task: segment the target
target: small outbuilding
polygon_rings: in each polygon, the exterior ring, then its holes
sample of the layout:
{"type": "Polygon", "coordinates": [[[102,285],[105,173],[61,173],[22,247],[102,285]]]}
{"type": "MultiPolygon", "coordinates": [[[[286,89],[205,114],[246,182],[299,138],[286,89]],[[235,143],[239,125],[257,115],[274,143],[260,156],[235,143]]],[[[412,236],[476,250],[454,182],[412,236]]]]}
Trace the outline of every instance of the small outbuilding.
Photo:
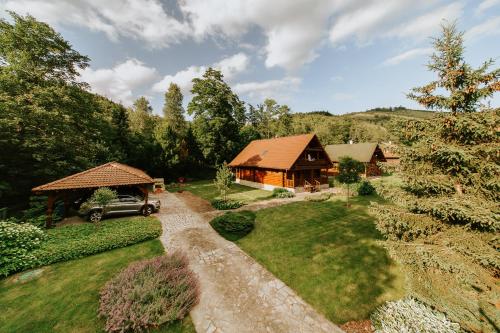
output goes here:
{"type": "Polygon", "coordinates": [[[295,192],[320,190],[322,188],[328,188],[328,179],[325,172],[333,165],[316,135],[312,134],[301,135],[252,141],[239,153],[229,165],[234,171],[237,183],[257,188],[271,190],[275,188],[286,188],[291,191],[295,192]]]}
{"type": "Polygon", "coordinates": [[[65,214],[67,214],[71,201],[87,192],[92,191],[100,187],[105,187],[118,188],[131,187],[138,188],[142,193],[147,204],[149,189],[155,182],[152,178],[143,171],[127,165],[116,162],[110,162],[87,170],[34,188],[33,187],[32,192],[39,195],[47,195],[48,199],[46,227],[51,227],[52,223],[52,214],[54,209],[54,205],[57,200],[64,200],[65,214]]]}
{"type": "Polygon", "coordinates": [[[366,177],[377,176],[381,176],[382,171],[377,164],[379,162],[386,162],[386,159],[382,150],[377,143],[360,143],[354,144],[342,144],[328,145],[324,148],[333,164],[332,168],[328,170],[328,175],[337,175],[339,171],[338,168],[340,159],[343,157],[350,157],[364,164],[365,168],[363,175],[366,177]]]}

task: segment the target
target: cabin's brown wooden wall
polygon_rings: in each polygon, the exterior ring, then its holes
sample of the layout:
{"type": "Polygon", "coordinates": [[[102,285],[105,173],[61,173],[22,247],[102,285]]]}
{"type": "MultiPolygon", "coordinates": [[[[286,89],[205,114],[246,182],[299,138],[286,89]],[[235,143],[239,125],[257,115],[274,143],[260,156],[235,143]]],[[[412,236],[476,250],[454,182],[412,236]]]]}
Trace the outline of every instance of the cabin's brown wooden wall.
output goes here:
{"type": "Polygon", "coordinates": [[[271,170],[265,169],[254,169],[238,168],[236,175],[237,178],[244,180],[250,181],[277,186],[283,186],[283,178],[284,176],[282,171],[271,170]]]}

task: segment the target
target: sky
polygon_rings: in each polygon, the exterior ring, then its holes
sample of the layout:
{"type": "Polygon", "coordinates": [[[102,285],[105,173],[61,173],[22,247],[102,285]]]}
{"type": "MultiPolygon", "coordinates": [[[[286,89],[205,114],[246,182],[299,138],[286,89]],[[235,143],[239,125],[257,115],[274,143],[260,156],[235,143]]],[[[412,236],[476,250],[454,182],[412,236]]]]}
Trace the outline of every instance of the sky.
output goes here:
{"type": "MultiPolygon", "coordinates": [[[[469,0],[455,1],[433,0],[216,0],[0,0],[0,17],[8,18],[7,9],[23,15],[28,14],[51,25],[82,54],[91,57],[90,66],[81,72],[81,80],[89,83],[93,91],[130,107],[139,96],[147,96],[156,114],[161,114],[165,92],[172,81],[181,86],[186,106],[190,99],[191,79],[201,76],[209,66],[221,70],[226,81],[242,100],[255,105],[263,102],[265,98],[273,98],[280,104],[288,104],[293,112],[325,110],[338,114],[388,106],[403,106],[422,109],[416,103],[407,99],[406,95],[412,87],[427,83],[436,77],[426,67],[432,48],[432,36],[439,36],[441,23],[456,21],[459,30],[465,32],[465,60],[475,67],[492,57],[500,67],[500,0],[469,0]]],[[[491,106],[500,106],[500,96],[490,100],[491,106]]]]}

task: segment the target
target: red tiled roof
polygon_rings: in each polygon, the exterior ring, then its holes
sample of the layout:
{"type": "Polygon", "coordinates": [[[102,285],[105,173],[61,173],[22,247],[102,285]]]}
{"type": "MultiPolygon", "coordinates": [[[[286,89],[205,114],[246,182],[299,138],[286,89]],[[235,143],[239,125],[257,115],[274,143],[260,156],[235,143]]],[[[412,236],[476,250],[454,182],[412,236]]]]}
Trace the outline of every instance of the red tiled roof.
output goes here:
{"type": "Polygon", "coordinates": [[[236,167],[246,166],[284,170],[291,169],[298,158],[315,136],[314,134],[301,135],[251,141],[233,160],[228,166],[236,167]]]}
{"type": "Polygon", "coordinates": [[[46,191],[67,189],[92,188],[107,186],[136,185],[134,184],[150,184],[155,182],[151,177],[141,170],[116,162],[110,162],[79,173],[33,188],[32,191],[46,191]]]}

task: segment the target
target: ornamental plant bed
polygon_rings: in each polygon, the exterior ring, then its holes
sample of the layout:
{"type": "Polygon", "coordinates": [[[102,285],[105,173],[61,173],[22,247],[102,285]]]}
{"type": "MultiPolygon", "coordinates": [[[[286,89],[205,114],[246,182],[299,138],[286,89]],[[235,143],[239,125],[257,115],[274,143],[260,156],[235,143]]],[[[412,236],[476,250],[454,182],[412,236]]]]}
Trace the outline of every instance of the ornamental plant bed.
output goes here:
{"type": "Polygon", "coordinates": [[[178,251],[171,254],[161,256],[151,259],[133,263],[106,284],[100,292],[100,298],[99,315],[106,320],[105,331],[110,332],[140,332],[152,328],[182,320],[199,301],[200,294],[199,283],[195,275],[188,267],[188,260],[186,256],[178,251]]]}

